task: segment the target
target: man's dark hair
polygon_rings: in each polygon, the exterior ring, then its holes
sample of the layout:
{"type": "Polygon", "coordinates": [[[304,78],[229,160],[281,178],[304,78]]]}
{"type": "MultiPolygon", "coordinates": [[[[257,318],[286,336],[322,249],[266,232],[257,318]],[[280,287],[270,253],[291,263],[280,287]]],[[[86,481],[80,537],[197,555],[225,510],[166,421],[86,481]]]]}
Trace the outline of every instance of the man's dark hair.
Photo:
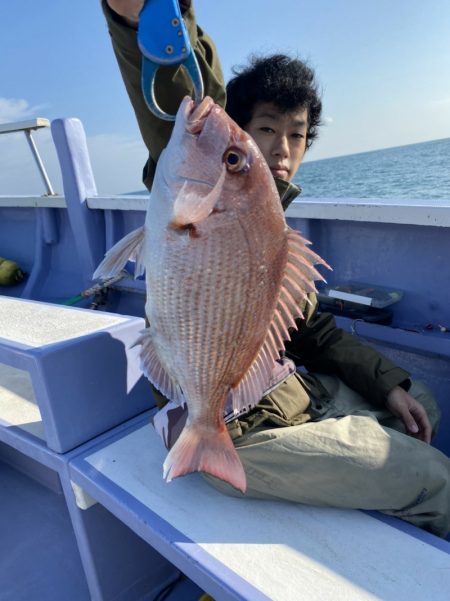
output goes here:
{"type": "Polygon", "coordinates": [[[288,112],[300,108],[308,109],[308,126],[306,147],[309,148],[318,134],[317,129],[321,123],[320,119],[322,107],[314,72],[307,64],[300,60],[280,54],[265,57],[251,56],[248,66],[233,69],[234,76],[227,85],[227,99],[226,110],[230,117],[243,129],[251,120],[256,102],[273,102],[282,112],[288,112]]]}

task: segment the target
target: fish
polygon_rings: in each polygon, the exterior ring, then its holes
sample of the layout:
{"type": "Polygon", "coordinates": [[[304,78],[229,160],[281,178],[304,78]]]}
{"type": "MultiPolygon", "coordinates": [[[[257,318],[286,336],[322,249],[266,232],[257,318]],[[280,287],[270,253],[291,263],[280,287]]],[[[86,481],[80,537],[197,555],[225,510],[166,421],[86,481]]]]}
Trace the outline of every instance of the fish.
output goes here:
{"type": "Polygon", "coordinates": [[[275,364],[290,337],[289,328],[297,328],[296,319],[302,317],[301,304],[308,300],[308,293],[316,291],[314,279],[324,279],[313,265],[328,264],[309,248],[309,242],[287,225],[273,176],[256,143],[208,96],[197,104],[187,96],[178,109],[172,135],[158,162],[144,225],[126,236],[107,252],[93,277],[104,278],[117,274],[130,258],[135,261],[135,277],[145,274],[147,296],[145,311],[149,324],[139,339],[142,370],[155,387],[170,400],[188,407],[187,423],[164,461],[163,476],[168,481],[191,472],[202,471],[224,480],[244,494],[246,490],[246,474],[223,419],[225,404],[229,402],[236,412],[255,406],[263,396],[275,364]]]}

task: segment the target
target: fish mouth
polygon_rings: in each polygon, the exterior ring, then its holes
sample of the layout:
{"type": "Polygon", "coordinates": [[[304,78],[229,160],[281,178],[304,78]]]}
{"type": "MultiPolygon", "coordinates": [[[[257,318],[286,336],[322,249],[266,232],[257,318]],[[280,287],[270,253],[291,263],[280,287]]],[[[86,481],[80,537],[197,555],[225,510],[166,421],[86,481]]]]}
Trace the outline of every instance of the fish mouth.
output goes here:
{"type": "Polygon", "coordinates": [[[187,107],[186,114],[186,121],[185,126],[188,133],[195,135],[200,134],[203,129],[205,123],[212,110],[215,105],[214,101],[210,97],[206,97],[198,104],[191,100],[187,107]]]}
{"type": "Polygon", "coordinates": [[[218,144],[220,139],[225,148],[232,145],[236,146],[245,145],[250,137],[226,114],[225,110],[215,103],[213,99],[207,96],[199,103],[194,102],[190,97],[185,97],[184,102],[184,123],[185,131],[189,134],[200,137],[204,131],[208,130],[209,134],[214,136],[218,144]]]}

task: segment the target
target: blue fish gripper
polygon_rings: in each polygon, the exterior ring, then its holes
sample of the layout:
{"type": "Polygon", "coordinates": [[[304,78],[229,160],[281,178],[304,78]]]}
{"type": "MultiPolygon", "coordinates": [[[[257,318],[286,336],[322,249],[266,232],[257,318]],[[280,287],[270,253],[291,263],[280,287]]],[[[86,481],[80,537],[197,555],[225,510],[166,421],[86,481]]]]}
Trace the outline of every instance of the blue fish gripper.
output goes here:
{"type": "Polygon", "coordinates": [[[138,45],[143,56],[142,67],[142,88],[144,97],[148,107],[156,116],[163,120],[174,121],[176,115],[171,115],[162,110],[156,100],[154,87],[156,72],[162,66],[168,66],[183,65],[193,82],[194,98],[197,103],[203,99],[204,93],[203,81],[198,62],[191,46],[188,33],[180,11],[178,0],[147,0],[139,16],[138,37],[138,45]]]}

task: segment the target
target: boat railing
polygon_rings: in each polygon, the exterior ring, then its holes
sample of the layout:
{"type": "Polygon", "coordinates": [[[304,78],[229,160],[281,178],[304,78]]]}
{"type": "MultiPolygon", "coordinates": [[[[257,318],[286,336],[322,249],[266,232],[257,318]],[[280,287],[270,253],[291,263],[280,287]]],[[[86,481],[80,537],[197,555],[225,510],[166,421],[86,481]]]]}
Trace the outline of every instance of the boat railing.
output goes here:
{"type": "MultiPolygon", "coordinates": [[[[450,200],[432,201],[428,199],[423,200],[366,198],[302,197],[301,200],[294,201],[287,211],[287,217],[291,218],[337,220],[370,222],[443,227],[450,227],[450,200]]],[[[148,194],[140,195],[99,195],[87,197],[86,202],[89,209],[97,210],[132,211],[146,212],[148,202],[148,194]]],[[[67,208],[65,196],[57,193],[51,197],[44,195],[5,195],[0,195],[0,207],[45,208],[67,208]]]]}
{"type": "Polygon", "coordinates": [[[24,133],[37,167],[46,189],[46,194],[49,196],[55,196],[57,195],[54,190],[40,154],[37,146],[32,135],[32,132],[42,128],[46,128],[50,127],[50,121],[44,118],[37,118],[32,120],[10,123],[0,124],[0,135],[5,134],[16,133],[21,131],[24,133]]]}

